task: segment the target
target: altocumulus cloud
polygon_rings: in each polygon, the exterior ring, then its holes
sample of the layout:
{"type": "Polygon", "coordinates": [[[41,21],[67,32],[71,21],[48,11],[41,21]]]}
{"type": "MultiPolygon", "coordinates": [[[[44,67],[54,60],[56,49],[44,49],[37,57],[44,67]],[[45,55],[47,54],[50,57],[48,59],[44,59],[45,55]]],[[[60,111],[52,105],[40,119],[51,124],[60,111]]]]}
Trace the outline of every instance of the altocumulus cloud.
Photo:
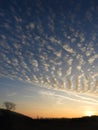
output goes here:
{"type": "Polygon", "coordinates": [[[96,3],[93,2],[93,6],[90,3],[89,8],[84,9],[83,4],[79,9],[79,5],[71,1],[57,0],[57,2],[53,2],[52,0],[48,1],[48,3],[44,0],[41,1],[37,0],[32,0],[21,2],[19,0],[15,1],[10,0],[9,2],[5,3],[1,0],[0,7],[0,77],[7,77],[11,79],[15,79],[22,80],[39,84],[42,86],[57,88],[62,89],[69,91],[74,91],[78,93],[98,94],[98,88],[98,47],[97,30],[98,26],[96,22],[98,16],[96,3]],[[72,10],[69,10],[69,5],[72,10]],[[54,4],[56,8],[58,9],[54,8],[54,4]]]}

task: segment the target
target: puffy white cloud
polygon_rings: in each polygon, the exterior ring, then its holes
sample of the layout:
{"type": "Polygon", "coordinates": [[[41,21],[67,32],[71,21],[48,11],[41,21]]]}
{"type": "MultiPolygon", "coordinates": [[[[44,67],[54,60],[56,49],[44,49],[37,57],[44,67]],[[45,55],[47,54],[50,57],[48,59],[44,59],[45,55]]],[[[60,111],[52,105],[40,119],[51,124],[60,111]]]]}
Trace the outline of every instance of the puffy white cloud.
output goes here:
{"type": "Polygon", "coordinates": [[[22,22],[22,18],[20,17],[15,15],[14,17],[17,23],[22,22]]]}
{"type": "Polygon", "coordinates": [[[68,64],[71,65],[72,65],[73,59],[74,58],[69,58],[67,61],[68,64]]]}
{"type": "Polygon", "coordinates": [[[64,78],[65,77],[66,77],[70,75],[71,75],[72,71],[72,67],[69,67],[66,71],[64,78]]]}
{"type": "Polygon", "coordinates": [[[71,48],[68,44],[64,44],[66,45],[63,45],[63,48],[70,53],[71,53],[75,54],[75,50],[74,52],[73,48],[71,48]]]}
{"type": "Polygon", "coordinates": [[[33,29],[35,28],[35,24],[32,22],[30,23],[25,27],[28,29],[34,30],[33,29]]]}
{"type": "Polygon", "coordinates": [[[98,54],[95,54],[95,55],[89,58],[88,61],[90,64],[94,64],[93,63],[97,58],[98,60],[98,54]]]}

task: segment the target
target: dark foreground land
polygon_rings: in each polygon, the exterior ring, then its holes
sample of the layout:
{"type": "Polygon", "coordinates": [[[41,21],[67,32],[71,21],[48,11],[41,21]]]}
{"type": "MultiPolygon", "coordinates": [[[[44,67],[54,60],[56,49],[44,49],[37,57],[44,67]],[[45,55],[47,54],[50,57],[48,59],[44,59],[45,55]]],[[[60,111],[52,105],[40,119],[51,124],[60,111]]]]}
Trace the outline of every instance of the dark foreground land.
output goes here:
{"type": "Polygon", "coordinates": [[[40,129],[45,130],[98,130],[98,117],[96,116],[88,117],[78,118],[68,119],[64,118],[60,119],[33,119],[18,113],[9,111],[8,110],[0,109],[0,130],[42,130],[40,129]]]}

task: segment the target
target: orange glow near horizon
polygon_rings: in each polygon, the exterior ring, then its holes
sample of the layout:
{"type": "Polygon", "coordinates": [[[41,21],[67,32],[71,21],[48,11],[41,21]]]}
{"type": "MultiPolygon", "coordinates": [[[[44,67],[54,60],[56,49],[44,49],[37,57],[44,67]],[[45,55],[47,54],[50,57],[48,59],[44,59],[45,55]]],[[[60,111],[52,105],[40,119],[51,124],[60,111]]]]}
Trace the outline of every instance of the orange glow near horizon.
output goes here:
{"type": "Polygon", "coordinates": [[[74,0],[9,0],[0,0],[0,108],[3,107],[4,102],[8,101],[16,104],[16,112],[23,114],[32,118],[75,118],[87,116],[98,115],[98,21],[98,0],[90,0],[86,1],[80,0],[78,2],[74,0]]]}
{"type": "Polygon", "coordinates": [[[90,117],[96,114],[95,113],[94,111],[87,111],[85,114],[85,115],[90,117]]]}
{"type": "MultiPolygon", "coordinates": [[[[40,92],[37,94],[36,100],[31,96],[30,97],[26,97],[25,100],[24,100],[17,102],[18,105],[16,107],[16,112],[18,112],[28,116],[32,118],[77,118],[81,117],[86,116],[98,115],[98,111],[97,113],[98,108],[97,103],[95,104],[91,104],[94,102],[84,102],[84,100],[72,100],[68,98],[63,94],[66,94],[62,92],[58,94],[58,91],[54,91],[54,90],[51,91],[46,89],[46,90],[41,88],[40,92]]],[[[83,99],[87,97],[85,96],[84,98],[82,95],[83,99]]],[[[90,96],[88,99],[90,100],[90,96]]],[[[37,92],[35,91],[34,91],[35,93],[37,92]]]]}
{"type": "Polygon", "coordinates": [[[23,111],[19,112],[21,113],[32,118],[77,118],[85,116],[91,116],[96,114],[97,116],[98,114],[98,113],[97,113],[94,111],[89,111],[91,110],[87,111],[82,111],[82,112],[79,110],[75,111],[75,112],[71,110],[67,111],[69,110],[64,111],[66,112],[62,111],[62,108],[60,112],[60,110],[58,111],[54,110],[56,111],[52,110],[54,111],[50,110],[46,109],[48,110],[39,111],[41,110],[37,111],[32,110],[34,111],[30,110],[32,111],[23,111]]]}

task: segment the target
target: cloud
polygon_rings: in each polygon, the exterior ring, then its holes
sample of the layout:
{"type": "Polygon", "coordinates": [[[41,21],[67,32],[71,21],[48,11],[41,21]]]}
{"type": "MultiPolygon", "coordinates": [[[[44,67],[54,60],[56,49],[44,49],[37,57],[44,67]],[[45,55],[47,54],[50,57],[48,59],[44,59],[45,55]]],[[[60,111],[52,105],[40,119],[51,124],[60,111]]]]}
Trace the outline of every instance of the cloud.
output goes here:
{"type": "MultiPolygon", "coordinates": [[[[97,98],[92,96],[90,96],[86,94],[74,94],[69,92],[69,94],[66,90],[66,92],[61,92],[61,94],[59,94],[58,95],[58,91],[52,90],[53,91],[46,90],[48,91],[39,91],[39,95],[40,94],[43,96],[48,96],[55,99],[56,97],[57,104],[59,101],[60,105],[62,103],[64,103],[65,99],[66,99],[77,102],[81,102],[89,104],[97,105],[98,103],[97,98]]],[[[60,93],[60,90],[59,92],[60,93]]]]}
{"type": "Polygon", "coordinates": [[[40,91],[40,94],[48,96],[54,96],[56,94],[54,92],[46,91],[40,91]]]}
{"type": "Polygon", "coordinates": [[[17,23],[22,22],[22,18],[15,15],[14,17],[17,23]]]}
{"type": "Polygon", "coordinates": [[[74,58],[69,58],[67,61],[69,65],[72,65],[73,59],[74,58]]]}
{"type": "Polygon", "coordinates": [[[64,44],[66,45],[63,45],[63,48],[70,53],[71,53],[75,54],[75,50],[74,52],[73,48],[71,48],[68,44],[64,44]]]}
{"type": "Polygon", "coordinates": [[[32,22],[30,23],[25,27],[29,30],[29,29],[33,30],[35,28],[35,24],[32,22]]]}
{"type": "Polygon", "coordinates": [[[71,68],[70,66],[66,72],[65,76],[67,76],[71,75],[72,70],[72,66],[71,68]]]}
{"type": "Polygon", "coordinates": [[[98,54],[95,54],[95,55],[89,58],[88,61],[90,64],[94,64],[93,63],[97,58],[98,60],[98,54]]]}
{"type": "Polygon", "coordinates": [[[7,94],[8,97],[12,97],[18,95],[16,94],[18,93],[15,92],[7,94]]]}
{"type": "Polygon", "coordinates": [[[2,8],[0,14],[0,53],[0,77],[7,77],[11,79],[15,79],[22,80],[35,83],[42,87],[51,87],[59,89],[63,89],[68,91],[76,91],[76,93],[97,93],[97,76],[98,78],[97,69],[98,57],[97,42],[98,44],[97,37],[97,31],[94,27],[98,25],[97,24],[89,26],[88,22],[84,24],[84,18],[90,22],[91,18],[93,21],[91,9],[87,11],[86,12],[82,19],[78,19],[78,15],[80,16],[79,12],[75,13],[70,11],[69,10],[67,14],[66,11],[63,11],[63,5],[61,4],[60,8],[57,9],[62,11],[55,11],[53,7],[50,7],[50,3],[47,7],[49,9],[43,8],[42,2],[38,3],[36,0],[35,6],[32,4],[27,7],[25,1],[23,4],[24,10],[19,4],[19,9],[16,8],[17,4],[10,3],[10,7],[7,5],[8,10],[7,12],[2,8]],[[90,34],[87,32],[91,32],[90,34]],[[47,16],[46,14],[47,11],[47,16]]]}

